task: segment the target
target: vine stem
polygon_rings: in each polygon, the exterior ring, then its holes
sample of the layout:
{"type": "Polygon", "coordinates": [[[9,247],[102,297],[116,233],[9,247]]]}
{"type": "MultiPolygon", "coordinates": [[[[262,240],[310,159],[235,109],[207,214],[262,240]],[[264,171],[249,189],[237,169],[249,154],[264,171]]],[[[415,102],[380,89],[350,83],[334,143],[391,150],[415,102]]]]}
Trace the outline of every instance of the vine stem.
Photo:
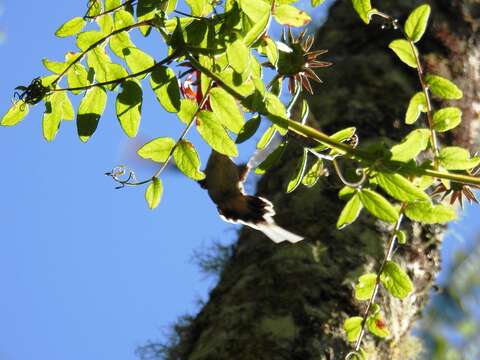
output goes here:
{"type": "Polygon", "coordinates": [[[94,87],[105,86],[120,83],[128,79],[137,77],[146,74],[150,73],[158,67],[162,66],[174,60],[181,55],[181,51],[177,50],[169,55],[152,66],[139,72],[130,74],[124,77],[116,79],[103,82],[100,82],[88,85],[78,87],[68,88],[59,88],[51,89],[50,92],[69,91],[77,91],[86,90],[90,89],[94,87]]]}
{"type": "MultiPolygon", "coordinates": [[[[288,119],[282,119],[288,127],[288,129],[304,137],[313,139],[334,149],[352,159],[363,161],[367,163],[372,164],[379,160],[373,156],[349,145],[331,138],[324,133],[316,129],[287,118],[288,119]]],[[[213,80],[226,91],[240,101],[247,108],[256,113],[258,111],[252,108],[248,102],[246,97],[241,94],[232,87],[227,84],[216,74],[199,63],[197,59],[187,52],[185,55],[195,69],[202,72],[213,80]]],[[[412,170],[415,176],[431,176],[440,179],[450,180],[454,182],[472,185],[480,185],[480,177],[478,177],[423,168],[417,168],[412,170]]],[[[398,168],[405,165],[389,160],[383,160],[382,165],[389,169],[398,170],[398,168]]]]}
{"type": "Polygon", "coordinates": [[[403,202],[396,222],[392,231],[388,245],[388,249],[381,264],[377,274],[374,289],[370,298],[368,302],[367,307],[364,313],[361,325],[361,330],[356,341],[355,346],[355,351],[359,351],[365,332],[366,323],[371,309],[375,301],[380,285],[381,279],[381,275],[388,261],[391,260],[397,241],[397,234],[399,230],[404,217],[403,213],[407,204],[403,202]]]}

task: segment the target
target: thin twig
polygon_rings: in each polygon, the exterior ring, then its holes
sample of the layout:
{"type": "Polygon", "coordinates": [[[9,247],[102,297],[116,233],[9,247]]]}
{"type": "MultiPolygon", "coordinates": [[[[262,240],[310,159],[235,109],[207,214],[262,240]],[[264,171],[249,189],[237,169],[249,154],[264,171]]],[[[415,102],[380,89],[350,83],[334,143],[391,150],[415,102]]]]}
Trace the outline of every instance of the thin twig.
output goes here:
{"type": "Polygon", "coordinates": [[[177,50],[166,57],[152,66],[139,72],[130,74],[124,77],[116,79],[103,82],[100,82],[84,86],[69,88],[56,88],[51,90],[51,92],[66,91],[78,91],[87,90],[94,87],[104,86],[108,86],[108,85],[120,83],[128,79],[140,76],[149,73],[153,71],[158,67],[167,64],[175,59],[180,56],[181,51],[177,50]]]}
{"type": "Polygon", "coordinates": [[[404,216],[403,213],[407,203],[403,203],[400,211],[399,216],[392,231],[388,245],[388,249],[386,253],[378,271],[375,283],[374,289],[370,298],[363,316],[361,330],[357,339],[355,346],[355,351],[359,351],[363,338],[365,334],[365,329],[369,314],[372,307],[375,301],[379,288],[381,279],[381,275],[387,263],[391,258],[397,242],[397,234],[399,230],[404,216]]]}

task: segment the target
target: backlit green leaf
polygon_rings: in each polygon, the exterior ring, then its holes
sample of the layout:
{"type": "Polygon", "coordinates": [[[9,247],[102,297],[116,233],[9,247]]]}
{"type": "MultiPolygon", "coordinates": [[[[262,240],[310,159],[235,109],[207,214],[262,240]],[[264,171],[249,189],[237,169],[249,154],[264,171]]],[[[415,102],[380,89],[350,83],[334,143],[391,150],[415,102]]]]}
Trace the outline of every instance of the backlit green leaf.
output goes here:
{"type": "Polygon", "coordinates": [[[417,200],[428,200],[429,196],[423,191],[414,185],[408,180],[404,177],[398,174],[392,173],[382,173],[378,172],[375,177],[379,185],[391,196],[401,201],[409,202],[417,200]]]}
{"type": "Polygon", "coordinates": [[[415,52],[417,51],[414,45],[403,39],[398,39],[393,41],[389,44],[389,48],[399,57],[402,62],[413,68],[417,68],[417,64],[415,52]]]}
{"type": "Polygon", "coordinates": [[[416,122],[422,112],[427,112],[427,103],[425,95],[423,92],[417,92],[411,99],[408,106],[405,118],[405,123],[410,125],[416,122]]]}
{"type": "Polygon", "coordinates": [[[463,93],[454,83],[447,79],[437,75],[430,75],[430,74],[426,76],[426,80],[429,86],[430,91],[435,95],[439,97],[444,99],[455,100],[461,99],[463,97],[463,93]]]}
{"type": "Polygon", "coordinates": [[[202,137],[215,151],[228,156],[238,156],[238,151],[236,146],[232,139],[231,140],[224,128],[213,112],[203,110],[199,112],[196,122],[196,126],[198,131],[202,137]]]}
{"type": "Polygon", "coordinates": [[[217,117],[225,127],[236,134],[241,130],[245,122],[236,100],[228,93],[220,87],[216,87],[211,90],[210,95],[210,102],[213,110],[217,116],[217,117]]]}
{"type": "Polygon", "coordinates": [[[145,159],[148,159],[159,163],[163,163],[167,161],[170,154],[176,142],[172,138],[166,137],[159,137],[145,144],[137,151],[138,155],[145,159]]]}
{"type": "Polygon", "coordinates": [[[58,28],[55,34],[58,37],[66,37],[78,34],[85,26],[86,25],[86,21],[81,17],[74,17],[66,22],[58,28]]]}
{"type": "Polygon", "coordinates": [[[308,157],[308,150],[304,149],[302,156],[299,160],[293,176],[290,180],[287,186],[287,193],[291,193],[292,192],[301,184],[303,177],[305,173],[308,157]]]}
{"type": "Polygon", "coordinates": [[[306,25],[311,22],[311,18],[306,12],[295,7],[291,5],[285,4],[276,7],[273,13],[275,19],[278,23],[282,25],[286,25],[296,27],[301,27],[306,25]]]}
{"type": "Polygon", "coordinates": [[[104,35],[100,32],[96,31],[87,31],[78,34],[77,37],[76,43],[80,50],[85,51],[91,46],[99,42],[104,39],[104,35]]]}
{"type": "Polygon", "coordinates": [[[173,157],[178,168],[187,176],[195,180],[201,180],[205,178],[205,174],[199,170],[200,164],[200,160],[198,155],[192,143],[186,140],[182,140],[175,149],[173,153],[173,157]]]}
{"type": "Polygon", "coordinates": [[[384,197],[377,193],[369,189],[362,189],[358,194],[363,205],[371,214],[384,221],[390,223],[395,223],[398,218],[398,212],[384,197]]]}
{"type": "Polygon", "coordinates": [[[405,213],[408,218],[412,220],[428,224],[443,223],[451,221],[456,219],[457,215],[454,209],[451,207],[443,205],[434,205],[428,201],[420,201],[407,204],[405,209],[405,213]]]}
{"type": "MultiPolygon", "coordinates": [[[[125,48],[121,51],[123,51],[124,58],[128,66],[132,73],[137,73],[150,68],[155,64],[155,60],[149,55],[141,50],[137,48],[133,47],[134,48],[125,48]]],[[[147,75],[144,74],[138,77],[143,78],[147,75]]]]}
{"type": "Polygon", "coordinates": [[[473,158],[470,158],[470,153],[465,149],[458,147],[453,146],[451,147],[445,147],[440,150],[439,159],[440,163],[445,169],[452,170],[466,170],[471,169],[477,166],[480,162],[480,157],[477,156],[473,158]]]}
{"type": "Polygon", "coordinates": [[[407,241],[407,236],[404,230],[399,230],[396,235],[397,235],[397,239],[399,244],[405,244],[407,241]]]}
{"type": "Polygon", "coordinates": [[[257,174],[263,174],[280,160],[285,150],[286,146],[286,142],[282,142],[273,152],[269,154],[265,160],[260,164],[259,164],[255,170],[256,175],[257,174]]]}
{"type": "Polygon", "coordinates": [[[367,328],[370,333],[381,338],[385,338],[389,336],[391,334],[390,333],[382,316],[380,312],[380,311],[377,312],[369,316],[367,320],[367,328]]]}
{"type": "Polygon", "coordinates": [[[311,5],[312,7],[316,7],[324,3],[326,1],[324,0],[311,0],[311,5]]]}
{"type": "Polygon", "coordinates": [[[43,135],[46,141],[53,141],[59,128],[62,118],[62,106],[58,98],[58,93],[55,93],[48,97],[45,103],[46,108],[42,118],[42,125],[43,135]]]}
{"type": "Polygon", "coordinates": [[[320,178],[326,174],[325,171],[326,171],[323,165],[323,160],[318,158],[315,162],[306,173],[302,180],[303,185],[309,188],[313,187],[318,181],[320,178]]]}
{"type": "Polygon", "coordinates": [[[414,42],[418,42],[422,37],[425,32],[430,14],[431,10],[430,6],[427,4],[423,4],[414,9],[406,21],[404,29],[406,34],[410,40],[414,42]]]}
{"type": "Polygon", "coordinates": [[[79,106],[77,116],[77,131],[81,141],[86,142],[92,136],[96,129],[100,118],[104,111],[107,100],[106,90],[102,87],[93,87],[87,91],[79,106]]]}
{"type": "Polygon", "coordinates": [[[157,99],[166,111],[175,113],[180,111],[181,104],[180,97],[180,92],[177,78],[174,71],[168,67],[163,66],[161,67],[156,67],[154,71],[151,73],[150,84],[152,88],[155,93],[157,99]]]}
{"type": "Polygon", "coordinates": [[[352,1],[354,8],[362,20],[367,24],[368,24],[370,20],[368,15],[371,10],[372,10],[371,1],[369,0],[352,0],[352,1]]]}
{"type": "Polygon", "coordinates": [[[17,124],[24,119],[29,112],[29,105],[24,102],[23,100],[19,100],[11,106],[7,113],[2,117],[0,124],[3,126],[13,126],[17,124]]]}
{"type": "Polygon", "coordinates": [[[261,121],[261,117],[259,116],[254,116],[254,117],[247,121],[240,130],[238,134],[237,138],[235,142],[238,144],[242,143],[246,141],[252,137],[255,134],[259,127],[261,121]]]}
{"type": "Polygon", "coordinates": [[[250,59],[250,51],[248,47],[244,43],[241,39],[237,39],[231,43],[227,43],[226,53],[229,65],[238,73],[242,74],[246,70],[249,65],[250,59]]]}
{"type": "Polygon", "coordinates": [[[126,135],[130,137],[134,137],[137,135],[140,123],[142,103],[143,101],[143,94],[140,82],[138,80],[130,79],[122,83],[122,92],[117,96],[116,103],[116,109],[117,117],[126,135]]]}
{"type": "Polygon", "coordinates": [[[162,183],[160,179],[156,177],[154,177],[152,181],[147,188],[145,194],[145,199],[150,209],[155,209],[159,204],[161,200],[163,193],[163,187],[162,183]]]}
{"type": "Polygon", "coordinates": [[[377,274],[373,273],[368,273],[361,276],[360,277],[357,284],[355,286],[355,298],[358,300],[369,300],[373,294],[376,282],[377,274]]]}
{"type": "Polygon", "coordinates": [[[433,121],[434,129],[439,132],[444,132],[452,129],[456,127],[461,123],[462,117],[462,112],[460,108],[454,107],[449,107],[438,110],[433,117],[433,121]]]}
{"type": "Polygon", "coordinates": [[[415,129],[405,137],[401,143],[391,148],[392,155],[391,160],[405,162],[407,162],[412,159],[416,158],[419,153],[427,148],[431,134],[430,130],[426,129],[415,129]]]}
{"type": "Polygon", "coordinates": [[[347,335],[348,342],[352,342],[356,341],[361,331],[362,324],[363,318],[358,316],[354,317],[352,317],[345,320],[343,327],[347,335]]]}
{"type": "Polygon", "coordinates": [[[338,229],[342,229],[347,226],[354,222],[358,217],[363,207],[362,203],[358,194],[354,194],[349,200],[343,209],[337,221],[336,225],[338,229]]]}
{"type": "Polygon", "coordinates": [[[264,149],[270,142],[273,138],[273,137],[276,133],[276,130],[274,126],[270,126],[264,133],[260,139],[257,144],[257,149],[260,150],[264,149]]]}
{"type": "Polygon", "coordinates": [[[380,276],[381,281],[383,285],[393,296],[398,298],[403,299],[410,294],[413,290],[413,284],[408,275],[401,269],[399,265],[392,261],[388,261],[385,266],[380,276]]]}

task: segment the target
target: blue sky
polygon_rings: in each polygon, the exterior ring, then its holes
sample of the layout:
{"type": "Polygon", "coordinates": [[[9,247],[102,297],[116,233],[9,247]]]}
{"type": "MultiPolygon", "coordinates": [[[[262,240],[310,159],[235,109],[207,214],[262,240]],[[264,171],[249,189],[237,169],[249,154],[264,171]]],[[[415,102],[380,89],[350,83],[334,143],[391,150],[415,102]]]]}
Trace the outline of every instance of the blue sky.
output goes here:
{"type": "MultiPolygon", "coordinates": [[[[146,85],[141,131],[138,139],[130,140],[121,131],[112,106],[108,107],[93,138],[86,145],[77,140],[75,122],[64,122],[55,141],[49,144],[41,137],[41,118],[43,104],[36,106],[22,123],[12,128],[0,128],[0,223],[0,360],[48,359],[53,360],[135,359],[134,350],[149,339],[161,338],[163,330],[180,315],[194,311],[199,298],[205,299],[211,281],[206,280],[192,261],[193,251],[220,239],[225,243],[235,237],[235,226],[222,222],[206,194],[195,183],[170,170],[163,176],[165,193],[160,207],[153,212],[147,209],[143,196],[144,187],[115,190],[111,180],[102,174],[116,165],[124,164],[136,170],[138,178],[150,176],[157,168],[135,157],[135,151],[143,143],[157,136],[177,136],[182,129],[175,117],[162,111],[146,85]]],[[[27,3],[9,0],[0,5],[5,10],[0,17],[0,30],[8,33],[5,41],[0,45],[2,80],[0,88],[0,113],[6,112],[15,86],[28,84],[33,78],[47,73],[40,59],[62,60],[65,52],[76,49],[72,40],[54,38],[54,32],[65,20],[85,13],[86,1],[31,1],[27,3]]],[[[147,48],[156,59],[162,58],[166,52],[159,42],[150,42],[147,48]]],[[[202,144],[200,150],[204,161],[208,153],[202,144]]],[[[190,138],[197,144],[203,143],[194,133],[190,138]]],[[[147,44],[137,36],[138,45],[147,44]]],[[[241,148],[248,153],[252,145],[241,148]]]]}

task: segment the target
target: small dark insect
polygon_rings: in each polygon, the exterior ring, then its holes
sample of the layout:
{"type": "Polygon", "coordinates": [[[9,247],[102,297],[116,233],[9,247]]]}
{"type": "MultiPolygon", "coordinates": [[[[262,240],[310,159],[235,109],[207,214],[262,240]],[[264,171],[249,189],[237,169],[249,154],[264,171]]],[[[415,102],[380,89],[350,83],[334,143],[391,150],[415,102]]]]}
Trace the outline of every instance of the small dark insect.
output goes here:
{"type": "Polygon", "coordinates": [[[38,78],[33,79],[28,87],[24,86],[19,86],[14,89],[19,91],[14,91],[14,102],[23,101],[21,108],[22,112],[25,108],[26,104],[34,105],[41,101],[45,97],[49,91],[49,88],[43,85],[40,77],[36,77],[38,78]]]}

